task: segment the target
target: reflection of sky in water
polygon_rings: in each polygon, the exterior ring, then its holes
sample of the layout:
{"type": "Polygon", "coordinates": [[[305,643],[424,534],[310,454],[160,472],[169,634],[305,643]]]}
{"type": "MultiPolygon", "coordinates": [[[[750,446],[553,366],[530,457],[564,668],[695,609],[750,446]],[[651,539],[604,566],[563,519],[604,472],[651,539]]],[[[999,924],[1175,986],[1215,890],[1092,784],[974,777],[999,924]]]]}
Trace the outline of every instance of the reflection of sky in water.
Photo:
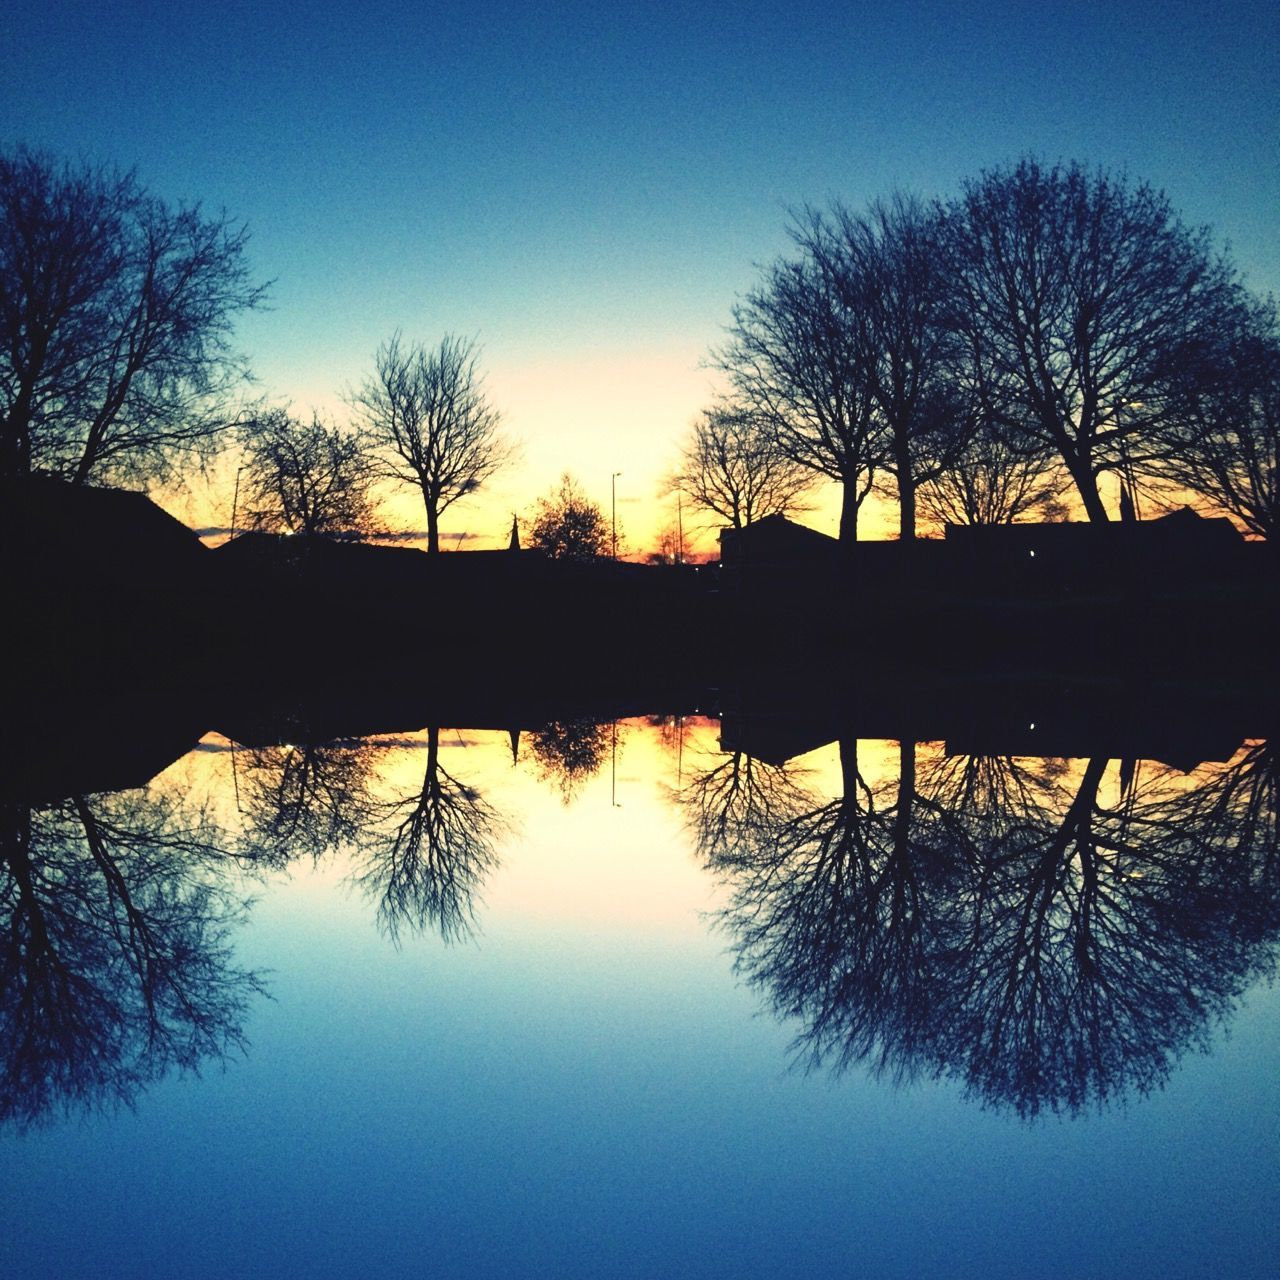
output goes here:
{"type": "MultiPolygon", "coordinates": [[[[28,1276],[623,1275],[1273,1276],[1280,999],[1274,989],[1254,989],[1210,1054],[1183,1057],[1162,1092],[1104,1112],[1030,1124],[961,1100],[956,1086],[926,1083],[896,1088],[855,1069],[838,1080],[786,1070],[791,1029],[760,1013],[761,999],[734,979],[725,938],[708,924],[725,895],[697,865],[670,790],[716,748],[715,727],[695,727],[678,762],[654,726],[621,725],[616,778],[609,757],[569,802],[534,767],[525,737],[514,769],[505,733],[441,734],[441,764],[510,819],[477,912],[477,939],[446,947],[429,930],[388,945],[343,856],[299,860],[264,886],[236,951],[241,963],[269,969],[273,999],[252,1005],[248,1059],[151,1088],[131,1112],[0,1138],[0,1272],[28,1276]]],[[[229,804],[230,754],[209,750],[176,765],[169,776],[229,804]]],[[[388,747],[379,768],[392,788],[419,780],[423,748],[388,747]]],[[[807,786],[832,786],[840,775],[834,750],[805,759],[807,786]]],[[[859,759],[892,780],[896,748],[865,745],[859,759]]]]}

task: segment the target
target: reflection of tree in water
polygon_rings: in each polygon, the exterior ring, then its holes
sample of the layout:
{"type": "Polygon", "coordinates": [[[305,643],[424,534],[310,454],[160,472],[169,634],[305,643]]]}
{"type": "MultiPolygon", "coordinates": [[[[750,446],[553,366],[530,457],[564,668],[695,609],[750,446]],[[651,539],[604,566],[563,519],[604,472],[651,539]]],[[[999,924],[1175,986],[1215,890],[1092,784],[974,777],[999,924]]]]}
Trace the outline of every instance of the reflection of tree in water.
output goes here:
{"type": "Polygon", "coordinates": [[[558,788],[564,803],[568,805],[581,785],[600,770],[614,742],[614,728],[611,722],[598,722],[585,718],[549,722],[529,736],[530,745],[539,779],[554,783],[558,788]]]}
{"type": "Polygon", "coordinates": [[[339,850],[349,850],[355,860],[354,880],[375,904],[380,925],[391,938],[434,927],[447,942],[466,937],[473,931],[477,893],[497,860],[491,845],[504,824],[477,790],[453,777],[440,763],[440,730],[429,729],[425,770],[421,785],[388,797],[381,795],[378,761],[393,753],[375,742],[353,741],[268,748],[253,752],[241,767],[240,793],[248,840],[281,862],[306,854],[315,860],[339,850]]]}
{"type": "Polygon", "coordinates": [[[357,857],[357,881],[377,900],[379,920],[389,934],[435,926],[447,940],[465,936],[471,928],[477,891],[496,860],[491,847],[502,821],[476,790],[455,779],[439,763],[439,731],[431,730],[422,787],[385,800],[374,795],[376,749],[366,742],[239,751],[235,770],[243,823],[239,837],[217,825],[209,811],[160,788],[72,798],[39,808],[0,800],[0,1121],[28,1125],[58,1113],[132,1100],[171,1070],[192,1071],[244,1048],[242,1027],[250,998],[263,989],[256,975],[233,965],[229,936],[247,912],[236,882],[246,867],[282,866],[298,855],[317,859],[345,847],[357,857]]]}
{"type": "MultiPolygon", "coordinates": [[[[1159,1085],[1187,1046],[1201,1046],[1247,984],[1272,965],[1280,913],[1274,756],[1265,748],[1250,748],[1228,766],[1186,779],[1156,766],[1122,770],[1127,784],[1109,796],[1106,759],[1090,760],[1078,771],[998,758],[928,758],[918,777],[914,747],[904,744],[897,782],[871,787],[858,771],[852,743],[843,743],[843,796],[759,822],[760,804],[733,797],[746,822],[725,809],[723,830],[699,816],[703,855],[729,878],[735,893],[726,914],[742,972],[769,993],[776,1011],[800,1020],[799,1048],[811,1062],[843,1067],[865,1061],[896,1075],[955,1075],[983,1100],[1033,1115],[1043,1108],[1068,1111],[1159,1085]]],[[[698,814],[701,795],[687,792],[698,814]]]]}
{"type": "Polygon", "coordinates": [[[803,787],[803,775],[795,766],[770,764],[736,750],[712,766],[700,771],[695,769],[680,794],[680,801],[685,805],[698,852],[710,865],[723,870],[741,863],[749,864],[758,859],[761,847],[768,844],[777,832],[808,809],[814,799],[803,787]]]}
{"type": "MultiPolygon", "coordinates": [[[[1161,1084],[1187,1046],[1207,1047],[1213,1024],[1227,1016],[1244,987],[1272,966],[1280,909],[1276,865],[1274,773],[1264,750],[1250,750],[1227,766],[1188,780],[1163,767],[1122,765],[1123,786],[1113,799],[1105,796],[1106,759],[1090,759],[1079,775],[1053,778],[1014,822],[978,808],[961,814],[966,854],[976,871],[952,924],[952,955],[965,954],[956,943],[962,930],[973,952],[949,979],[952,1031],[960,1042],[941,1051],[951,1061],[967,1050],[966,1076],[983,1096],[1013,1099],[1023,1112],[1033,1112],[1043,1099],[1072,1109],[1132,1090],[1144,1092],[1161,1084]]],[[[1006,759],[997,769],[1015,780],[1022,766],[1006,759]]]]}
{"type": "Polygon", "coordinates": [[[0,1119],[22,1126],[81,1108],[132,1101],[141,1090],[173,1069],[194,1071],[207,1059],[223,1059],[243,1046],[241,1029],[249,998],[261,989],[258,977],[232,964],[229,935],[246,910],[234,887],[235,862],[225,852],[228,841],[207,814],[160,792],[136,791],[78,798],[39,808],[4,802],[0,861],[0,1119]]]}
{"type": "Polygon", "coordinates": [[[696,744],[700,729],[704,723],[700,715],[691,716],[678,713],[649,716],[645,718],[648,726],[655,731],[662,750],[674,766],[678,783],[683,786],[683,771],[686,752],[697,751],[696,744]]]}
{"type": "Polygon", "coordinates": [[[335,849],[356,844],[371,812],[370,785],[375,752],[367,742],[346,739],[335,743],[273,746],[238,752],[232,763],[239,762],[237,788],[247,841],[261,854],[285,865],[295,856],[309,855],[315,860],[335,849]]]}
{"type": "Polygon", "coordinates": [[[1214,771],[1204,783],[1186,796],[1164,820],[1175,827],[1188,826],[1204,833],[1204,842],[1214,852],[1215,898],[1228,900],[1239,912],[1237,927],[1249,938],[1261,940],[1270,936],[1277,926],[1277,886],[1280,882],[1280,769],[1274,747],[1269,743],[1252,743],[1225,769],[1214,771]]]}
{"type": "Polygon", "coordinates": [[[355,880],[378,902],[378,920],[390,938],[397,939],[403,927],[415,932],[434,927],[447,942],[469,937],[474,929],[476,902],[483,883],[498,861],[493,845],[503,829],[503,819],[478,790],[452,776],[440,762],[438,727],[428,731],[427,761],[421,786],[372,807],[371,822],[359,840],[360,869],[355,880]]]}
{"type": "Polygon", "coordinates": [[[929,1025],[933,1004],[926,945],[936,904],[927,889],[941,872],[922,846],[917,858],[906,840],[916,799],[909,768],[899,787],[873,786],[859,769],[856,742],[841,743],[842,796],[824,803],[798,789],[790,766],[763,766],[754,760],[723,795],[733,808],[699,818],[700,845],[712,866],[728,873],[736,891],[726,920],[735,938],[740,972],[771,992],[776,1013],[803,1020],[805,1051],[817,1062],[833,1057],[839,1066],[865,1059],[900,1073],[915,1066],[898,1048],[916,1045],[929,1025]]]}

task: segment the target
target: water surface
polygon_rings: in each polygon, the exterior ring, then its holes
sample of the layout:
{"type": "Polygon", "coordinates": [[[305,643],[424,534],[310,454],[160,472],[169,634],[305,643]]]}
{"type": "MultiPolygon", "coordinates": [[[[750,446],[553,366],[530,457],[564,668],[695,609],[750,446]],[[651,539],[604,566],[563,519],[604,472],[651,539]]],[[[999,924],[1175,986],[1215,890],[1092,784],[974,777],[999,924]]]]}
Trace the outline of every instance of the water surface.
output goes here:
{"type": "Polygon", "coordinates": [[[143,789],[11,809],[6,918],[1,1268],[12,1276],[449,1275],[1275,1276],[1273,1201],[1280,1156],[1280,999],[1269,982],[1280,921],[1273,758],[1265,744],[1245,741],[1221,761],[947,755],[946,744],[844,739],[798,755],[746,749],[713,720],[546,724],[535,734],[446,728],[322,746],[239,746],[212,734],[143,789]]]}

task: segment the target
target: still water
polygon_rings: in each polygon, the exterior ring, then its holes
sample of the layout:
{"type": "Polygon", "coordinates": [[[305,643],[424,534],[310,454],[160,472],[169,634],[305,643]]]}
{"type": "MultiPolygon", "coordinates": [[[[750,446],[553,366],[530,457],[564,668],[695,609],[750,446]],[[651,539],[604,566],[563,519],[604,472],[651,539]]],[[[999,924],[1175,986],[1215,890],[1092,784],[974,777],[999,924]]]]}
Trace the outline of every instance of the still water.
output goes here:
{"type": "Polygon", "coordinates": [[[710,718],[558,722],[531,734],[446,728],[317,746],[246,746],[213,734],[141,789],[8,806],[3,905],[0,1275],[19,1277],[390,1276],[1277,1276],[1274,1196],[1280,1164],[1280,996],[1270,982],[1280,928],[1275,759],[1258,740],[1172,763],[1096,756],[963,755],[939,741],[750,742],[710,718]]]}

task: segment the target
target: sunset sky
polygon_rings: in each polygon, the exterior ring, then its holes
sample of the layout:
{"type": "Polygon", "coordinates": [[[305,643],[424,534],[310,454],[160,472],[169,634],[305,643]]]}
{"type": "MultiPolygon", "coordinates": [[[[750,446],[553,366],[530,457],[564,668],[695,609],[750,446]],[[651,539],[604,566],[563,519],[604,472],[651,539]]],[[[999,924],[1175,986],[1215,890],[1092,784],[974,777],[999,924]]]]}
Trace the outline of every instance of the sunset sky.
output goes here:
{"type": "MultiPolygon", "coordinates": [[[[785,250],[787,208],[836,196],[855,206],[899,186],[928,196],[954,193],[963,178],[1028,152],[1119,168],[1165,189],[1188,222],[1212,224],[1257,291],[1280,291],[1280,92],[1280,27],[1272,3],[1124,4],[677,5],[364,3],[294,6],[276,0],[102,4],[15,0],[0,15],[5,71],[0,87],[0,140],[136,168],[143,183],[166,199],[197,199],[249,223],[253,269],[274,282],[271,309],[246,319],[239,332],[265,393],[298,409],[346,415],[341,393],[369,372],[375,347],[395,330],[432,344],[447,330],[479,338],[491,392],[524,459],[445,521],[446,539],[465,532],[490,545],[568,467],[607,509],[611,473],[618,472],[618,516],[641,551],[663,518],[656,490],[688,425],[713,392],[715,377],[702,364],[760,265],[785,250]]],[[[204,506],[215,515],[230,496],[218,489],[204,506]]]]}

